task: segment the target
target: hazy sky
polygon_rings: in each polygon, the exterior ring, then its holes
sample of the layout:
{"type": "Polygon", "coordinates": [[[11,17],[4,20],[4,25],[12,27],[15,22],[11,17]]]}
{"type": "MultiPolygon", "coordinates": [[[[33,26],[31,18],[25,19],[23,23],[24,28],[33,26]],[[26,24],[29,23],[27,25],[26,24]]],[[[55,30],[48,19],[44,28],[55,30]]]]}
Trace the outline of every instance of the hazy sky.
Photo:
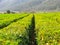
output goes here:
{"type": "MultiPolygon", "coordinates": [[[[31,0],[0,0],[0,12],[2,10],[13,9],[14,7],[19,6],[28,2],[33,1],[31,0]]],[[[18,8],[19,8],[20,7],[18,7],[18,8]]]]}
{"type": "Polygon", "coordinates": [[[0,11],[12,10],[17,11],[23,11],[32,9],[39,10],[52,10],[56,9],[57,5],[60,10],[60,0],[0,0],[0,11]]]}

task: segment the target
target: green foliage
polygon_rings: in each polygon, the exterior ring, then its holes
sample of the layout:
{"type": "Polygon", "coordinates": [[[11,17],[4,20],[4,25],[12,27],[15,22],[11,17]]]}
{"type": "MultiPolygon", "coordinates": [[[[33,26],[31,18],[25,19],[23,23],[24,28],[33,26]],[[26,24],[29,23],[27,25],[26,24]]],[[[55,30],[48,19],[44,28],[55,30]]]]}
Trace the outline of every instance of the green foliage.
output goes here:
{"type": "MultiPolygon", "coordinates": [[[[1,43],[0,44],[3,45],[28,45],[29,41],[28,31],[27,28],[28,30],[30,23],[31,25],[31,21],[32,15],[30,14],[31,15],[23,18],[24,19],[20,19],[16,21],[18,22],[14,22],[9,25],[6,27],[2,29],[0,29],[0,41],[1,43]]],[[[23,15],[19,15],[21,16],[18,15],[17,16],[22,17],[23,15]]],[[[26,15],[27,14],[24,14],[25,17],[26,15]]],[[[11,15],[11,16],[15,17],[12,15],[11,15]]],[[[18,18],[19,17],[17,17],[17,18],[18,18]]],[[[13,20],[13,19],[12,18],[12,20],[13,20]]]]}
{"type": "Polygon", "coordinates": [[[12,12],[9,10],[7,10],[7,13],[10,14],[12,12]]]}
{"type": "Polygon", "coordinates": [[[60,13],[54,13],[50,12],[52,13],[37,13],[35,14],[36,26],[36,32],[37,38],[36,36],[38,44],[39,45],[60,45],[60,13]]]}
{"type": "Polygon", "coordinates": [[[2,28],[6,26],[15,21],[23,17],[27,16],[27,14],[22,14],[24,13],[20,14],[0,14],[0,28],[2,28]]]}
{"type": "MultiPolygon", "coordinates": [[[[29,33],[30,33],[29,30],[30,28],[34,28],[32,27],[33,25],[31,26],[31,23],[32,23],[32,17],[34,16],[31,13],[20,13],[20,14],[0,14],[0,45],[29,45],[29,33]],[[7,25],[7,27],[1,28],[2,27],[7,25]],[[23,17],[23,18],[22,17],[23,17]],[[30,27],[31,26],[31,27],[30,27]]],[[[34,23],[36,24],[34,26],[36,26],[34,27],[36,32],[35,32],[36,33],[36,37],[35,37],[37,41],[38,45],[60,45],[60,12],[50,12],[50,13],[34,13],[35,19],[34,18],[35,22],[34,23]]]]}

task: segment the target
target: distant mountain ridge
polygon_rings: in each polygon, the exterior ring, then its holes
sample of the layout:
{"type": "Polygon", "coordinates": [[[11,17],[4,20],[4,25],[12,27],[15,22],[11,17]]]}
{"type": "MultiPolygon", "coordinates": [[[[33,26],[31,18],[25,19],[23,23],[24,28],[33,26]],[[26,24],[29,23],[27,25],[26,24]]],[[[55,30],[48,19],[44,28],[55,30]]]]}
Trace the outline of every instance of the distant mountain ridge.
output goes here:
{"type": "Polygon", "coordinates": [[[12,10],[13,11],[60,11],[60,0],[28,0],[30,1],[26,0],[0,0],[0,11],[12,10]]]}

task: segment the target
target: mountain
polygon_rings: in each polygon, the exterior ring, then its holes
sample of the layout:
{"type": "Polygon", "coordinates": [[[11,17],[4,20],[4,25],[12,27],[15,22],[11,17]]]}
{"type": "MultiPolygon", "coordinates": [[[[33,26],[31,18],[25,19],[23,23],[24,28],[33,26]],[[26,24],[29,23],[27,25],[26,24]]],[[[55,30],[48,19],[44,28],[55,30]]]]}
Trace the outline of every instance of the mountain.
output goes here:
{"type": "Polygon", "coordinates": [[[0,11],[12,10],[15,11],[60,11],[60,0],[0,0],[0,11]]]}
{"type": "Polygon", "coordinates": [[[41,4],[42,5],[37,6],[37,9],[40,10],[51,11],[60,11],[60,0],[46,0],[46,1],[41,4]]]}
{"type": "MultiPolygon", "coordinates": [[[[33,1],[27,4],[26,5],[25,7],[23,6],[24,7],[23,10],[24,8],[27,9],[39,11],[60,11],[60,0],[35,0],[37,1],[33,1]]],[[[22,8],[20,9],[22,10],[22,8]]],[[[21,7],[22,7],[22,6],[21,5],[21,7]]]]}

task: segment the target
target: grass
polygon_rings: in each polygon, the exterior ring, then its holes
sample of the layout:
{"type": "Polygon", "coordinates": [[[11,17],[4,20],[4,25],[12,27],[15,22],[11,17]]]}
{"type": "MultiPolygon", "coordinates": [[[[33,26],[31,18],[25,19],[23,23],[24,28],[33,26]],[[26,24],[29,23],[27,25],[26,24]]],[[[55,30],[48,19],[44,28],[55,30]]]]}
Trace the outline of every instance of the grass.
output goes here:
{"type": "Polygon", "coordinates": [[[27,13],[13,14],[0,14],[1,15],[0,18],[0,45],[30,45],[29,42],[30,44],[30,40],[33,45],[32,41],[35,40],[37,44],[35,45],[60,45],[60,12],[51,12],[45,13],[41,13],[37,12],[39,13],[34,13],[34,20],[33,17],[33,13],[27,13]],[[34,37],[34,33],[36,34],[34,37]],[[7,23],[7,27],[6,25],[7,23]],[[33,32],[31,31],[35,31],[33,32]],[[31,40],[30,38],[31,36],[31,40]],[[3,27],[4,26],[6,27],[3,27]],[[2,27],[4,28],[1,28],[2,27]],[[34,38],[36,39],[33,39],[34,38]]]}
{"type": "Polygon", "coordinates": [[[9,26],[4,28],[0,30],[0,43],[3,45],[28,45],[29,41],[28,43],[29,40],[27,39],[29,39],[28,32],[27,28],[28,30],[30,23],[31,25],[31,21],[32,15],[31,15],[29,16],[28,16],[22,19],[18,20],[18,21],[11,24],[9,26]]]}
{"type": "Polygon", "coordinates": [[[36,30],[37,38],[36,36],[38,44],[39,45],[60,45],[60,13],[37,13],[35,14],[36,22],[36,30]]]}
{"type": "Polygon", "coordinates": [[[21,18],[25,17],[26,16],[28,15],[23,13],[21,14],[0,14],[0,29],[5,27],[9,25],[9,24],[18,20],[21,18]]]}

